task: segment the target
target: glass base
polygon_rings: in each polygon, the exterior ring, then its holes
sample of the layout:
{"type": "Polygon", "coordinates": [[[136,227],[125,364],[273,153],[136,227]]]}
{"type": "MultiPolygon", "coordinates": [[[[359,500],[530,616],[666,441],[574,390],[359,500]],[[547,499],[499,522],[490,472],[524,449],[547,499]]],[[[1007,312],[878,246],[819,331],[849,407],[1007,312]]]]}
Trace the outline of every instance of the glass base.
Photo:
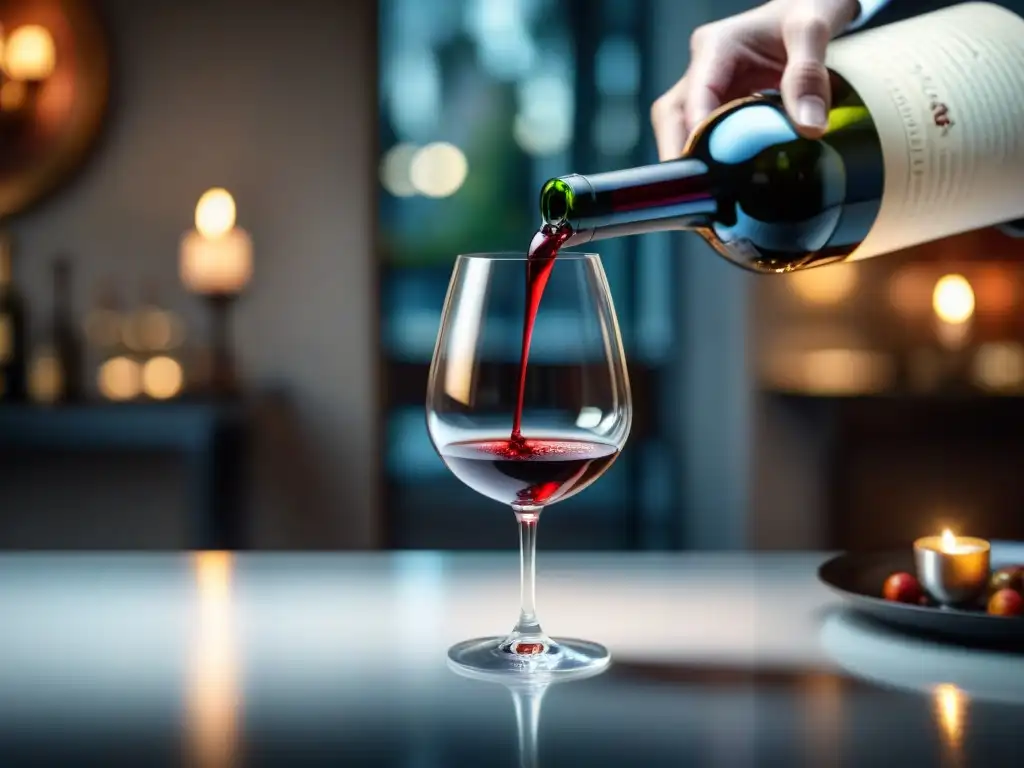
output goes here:
{"type": "Polygon", "coordinates": [[[448,652],[449,663],[472,675],[490,679],[500,675],[563,678],[583,676],[588,672],[596,672],[606,667],[611,659],[609,651],[602,645],[589,641],[567,638],[545,638],[542,643],[510,642],[510,637],[489,637],[464,641],[451,647],[448,652]]]}

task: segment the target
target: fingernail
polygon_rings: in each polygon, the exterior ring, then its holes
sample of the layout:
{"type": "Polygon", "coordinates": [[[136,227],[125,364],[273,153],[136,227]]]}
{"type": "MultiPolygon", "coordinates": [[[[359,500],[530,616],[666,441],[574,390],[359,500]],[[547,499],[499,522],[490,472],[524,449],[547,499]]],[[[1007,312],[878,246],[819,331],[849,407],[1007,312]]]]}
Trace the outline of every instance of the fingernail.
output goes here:
{"type": "Polygon", "coordinates": [[[797,119],[800,124],[810,127],[821,128],[826,127],[827,119],[824,101],[820,98],[815,96],[806,96],[798,99],[797,110],[797,119]]]}

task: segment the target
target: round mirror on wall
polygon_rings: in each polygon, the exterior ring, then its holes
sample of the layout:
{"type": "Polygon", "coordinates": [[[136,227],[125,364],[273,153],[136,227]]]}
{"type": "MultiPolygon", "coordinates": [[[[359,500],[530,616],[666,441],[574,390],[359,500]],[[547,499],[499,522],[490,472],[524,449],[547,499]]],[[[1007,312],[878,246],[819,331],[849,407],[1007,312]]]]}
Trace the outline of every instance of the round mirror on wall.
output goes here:
{"type": "Polygon", "coordinates": [[[109,56],[104,32],[93,0],[0,0],[0,219],[22,213],[63,186],[84,163],[99,134],[107,107],[109,84],[109,56]]]}

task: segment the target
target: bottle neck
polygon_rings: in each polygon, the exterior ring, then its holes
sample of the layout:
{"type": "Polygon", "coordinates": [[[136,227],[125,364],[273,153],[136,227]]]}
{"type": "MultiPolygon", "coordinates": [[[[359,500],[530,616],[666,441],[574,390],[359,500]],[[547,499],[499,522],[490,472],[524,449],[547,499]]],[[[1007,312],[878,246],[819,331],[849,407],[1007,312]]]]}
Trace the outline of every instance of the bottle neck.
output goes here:
{"type": "Polygon", "coordinates": [[[674,161],[586,176],[576,174],[551,180],[544,186],[541,196],[542,215],[546,224],[569,224],[575,234],[564,244],[569,247],[597,240],[666,230],[706,228],[712,224],[717,207],[708,166],[696,158],[683,158],[674,161]]]}

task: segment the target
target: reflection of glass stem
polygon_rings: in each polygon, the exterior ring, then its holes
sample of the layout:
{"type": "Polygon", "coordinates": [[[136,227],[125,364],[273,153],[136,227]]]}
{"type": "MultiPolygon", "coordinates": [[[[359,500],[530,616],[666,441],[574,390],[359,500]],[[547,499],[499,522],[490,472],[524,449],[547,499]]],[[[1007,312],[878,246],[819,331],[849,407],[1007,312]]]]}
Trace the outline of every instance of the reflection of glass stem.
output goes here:
{"type": "Polygon", "coordinates": [[[543,698],[548,688],[548,684],[538,684],[518,687],[509,687],[515,711],[518,734],[520,761],[521,768],[538,768],[538,738],[541,706],[543,698]]]}
{"type": "Polygon", "coordinates": [[[583,680],[600,675],[607,671],[608,667],[586,667],[555,678],[540,676],[532,676],[528,673],[510,676],[500,673],[492,673],[466,669],[449,660],[449,668],[460,676],[481,681],[497,683],[506,688],[512,696],[518,734],[520,762],[521,768],[539,768],[538,740],[541,706],[545,694],[552,684],[583,680]]]}

